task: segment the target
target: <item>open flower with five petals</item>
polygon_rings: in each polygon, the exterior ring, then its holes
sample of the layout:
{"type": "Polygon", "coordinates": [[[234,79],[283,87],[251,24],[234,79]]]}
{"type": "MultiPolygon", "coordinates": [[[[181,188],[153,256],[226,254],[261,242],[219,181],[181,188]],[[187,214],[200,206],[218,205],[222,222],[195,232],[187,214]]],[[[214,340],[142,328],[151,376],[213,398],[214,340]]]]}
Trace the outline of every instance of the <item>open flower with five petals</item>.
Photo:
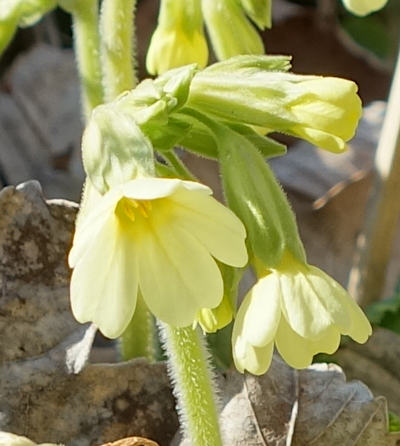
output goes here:
{"type": "Polygon", "coordinates": [[[173,179],[151,178],[138,178],[113,188],[100,198],[96,206],[80,219],[69,258],[70,266],[74,268],[71,281],[71,302],[74,315],[79,322],[93,321],[106,336],[113,338],[120,336],[132,318],[139,289],[150,311],[161,320],[174,326],[187,326],[193,323],[200,308],[216,308],[223,298],[223,282],[220,271],[214,259],[233,266],[244,266],[247,261],[244,226],[232,212],[213,198],[209,188],[198,183],[173,179]]]}
{"type": "Polygon", "coordinates": [[[254,374],[264,374],[269,367],[275,344],[282,358],[293,368],[304,368],[310,365],[315,354],[322,352],[331,354],[338,349],[341,334],[347,335],[360,343],[365,343],[371,333],[371,327],[366,317],[345,289],[320,269],[297,260],[287,253],[278,268],[261,277],[245,298],[238,312],[233,329],[233,354],[236,367],[241,372],[247,370],[254,374]]]}

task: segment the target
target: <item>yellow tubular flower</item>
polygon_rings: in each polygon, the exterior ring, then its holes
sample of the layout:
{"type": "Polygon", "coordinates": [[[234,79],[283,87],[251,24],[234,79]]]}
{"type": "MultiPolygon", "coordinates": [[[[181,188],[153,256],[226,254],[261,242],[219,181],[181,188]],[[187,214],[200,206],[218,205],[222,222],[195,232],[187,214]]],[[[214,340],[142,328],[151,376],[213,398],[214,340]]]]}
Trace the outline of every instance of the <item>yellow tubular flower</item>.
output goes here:
{"type": "Polygon", "coordinates": [[[182,327],[192,324],[199,310],[203,308],[214,308],[219,305],[223,296],[223,283],[220,271],[213,257],[224,263],[234,266],[244,266],[247,261],[244,226],[232,212],[213,198],[209,188],[198,183],[173,179],[139,178],[113,188],[102,197],[94,208],[80,220],[69,257],[70,266],[74,268],[71,281],[71,298],[73,314],[79,322],[93,321],[107,337],[116,338],[125,330],[133,315],[139,288],[150,311],[161,320],[173,326],[182,327]]]}
{"type": "Polygon", "coordinates": [[[269,367],[273,352],[274,342],[283,359],[293,368],[305,368],[311,364],[313,356],[320,352],[331,354],[338,348],[341,334],[347,335],[360,343],[365,343],[372,331],[369,321],[355,302],[339,284],[318,268],[298,261],[287,253],[280,266],[261,278],[246,296],[239,310],[234,324],[232,341],[235,365],[240,372],[246,370],[258,375],[265,373],[269,367]]]}
{"type": "Polygon", "coordinates": [[[0,446],[62,446],[51,443],[49,443],[37,444],[25,437],[10,433],[6,432],[0,432],[0,446]]]}
{"type": "Polygon", "coordinates": [[[256,30],[246,17],[244,11],[239,3],[235,0],[202,0],[202,7],[204,18],[209,36],[211,40],[213,48],[218,60],[223,60],[234,56],[246,54],[264,54],[264,48],[262,39],[256,30]]]}
{"type": "Polygon", "coordinates": [[[197,63],[202,68],[206,66],[208,59],[208,50],[203,28],[203,22],[201,12],[200,0],[161,0],[161,2],[158,25],[152,37],[147,55],[146,66],[149,73],[154,74],[162,74],[170,69],[193,63],[197,63]]]}
{"type": "Polygon", "coordinates": [[[388,0],[342,0],[345,7],[351,12],[356,15],[360,16],[364,16],[376,11],[377,11],[385,6],[388,0]]]}

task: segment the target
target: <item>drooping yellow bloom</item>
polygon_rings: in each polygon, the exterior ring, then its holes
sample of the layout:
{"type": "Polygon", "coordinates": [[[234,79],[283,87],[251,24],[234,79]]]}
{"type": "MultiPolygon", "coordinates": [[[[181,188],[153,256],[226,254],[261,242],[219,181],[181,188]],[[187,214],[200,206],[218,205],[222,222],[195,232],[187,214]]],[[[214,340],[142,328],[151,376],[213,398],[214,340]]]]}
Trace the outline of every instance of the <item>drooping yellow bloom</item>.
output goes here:
{"type": "Polygon", "coordinates": [[[170,69],[193,63],[197,63],[201,67],[206,66],[208,58],[208,49],[203,28],[203,21],[201,13],[200,0],[163,0],[161,1],[158,25],[152,37],[148,51],[146,61],[146,66],[149,73],[154,74],[161,74],[170,69]]]}
{"type": "Polygon", "coordinates": [[[0,432],[0,446],[62,446],[51,443],[47,443],[37,444],[27,438],[26,437],[17,435],[12,433],[4,432],[0,432]]]}
{"type": "Polygon", "coordinates": [[[341,334],[347,335],[360,343],[365,343],[372,331],[368,320],[356,303],[340,285],[320,269],[303,263],[286,254],[280,266],[259,279],[257,283],[246,296],[238,312],[233,331],[233,354],[237,369],[242,372],[246,370],[258,375],[266,372],[270,364],[275,343],[282,358],[293,368],[304,368],[311,364],[313,356],[319,352],[332,353],[338,348],[341,334]]]}
{"type": "Polygon", "coordinates": [[[346,8],[353,13],[360,16],[364,16],[376,11],[377,11],[385,6],[388,0],[342,0],[346,8]]]}
{"type": "Polygon", "coordinates": [[[223,296],[223,283],[220,271],[213,257],[224,263],[234,266],[243,266],[247,261],[244,226],[230,210],[212,198],[210,189],[198,183],[173,179],[149,178],[138,178],[113,188],[100,199],[96,206],[80,219],[69,258],[70,265],[74,268],[71,281],[71,298],[73,314],[79,322],[93,321],[107,337],[116,338],[123,332],[130,321],[135,309],[137,293],[139,289],[150,311],[157,317],[170,325],[183,327],[192,324],[200,308],[213,308],[218,306],[223,296]]]}

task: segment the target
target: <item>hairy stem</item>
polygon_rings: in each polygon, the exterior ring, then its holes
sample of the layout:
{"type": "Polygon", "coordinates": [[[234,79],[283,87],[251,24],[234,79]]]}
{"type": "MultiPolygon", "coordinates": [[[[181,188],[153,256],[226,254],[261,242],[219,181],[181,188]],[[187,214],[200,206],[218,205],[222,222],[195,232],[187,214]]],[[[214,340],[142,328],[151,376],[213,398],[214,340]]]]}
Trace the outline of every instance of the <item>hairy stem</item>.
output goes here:
{"type": "Polygon", "coordinates": [[[208,355],[203,338],[199,331],[189,327],[177,328],[164,324],[160,324],[162,337],[169,361],[169,368],[170,376],[174,386],[174,392],[178,402],[178,410],[182,427],[185,435],[190,440],[191,446],[222,446],[218,420],[218,413],[212,378],[212,372],[209,364],[208,355]]]}
{"type": "Polygon", "coordinates": [[[86,119],[88,119],[92,110],[103,102],[103,92],[101,75],[100,52],[100,41],[98,27],[98,4],[97,0],[87,0],[80,4],[75,2],[76,6],[72,6],[70,10],[73,18],[74,40],[75,50],[79,75],[81,80],[82,102],[83,112],[86,119]]]}
{"type": "Polygon", "coordinates": [[[103,81],[107,101],[111,101],[116,97],[123,92],[134,88],[137,82],[134,62],[136,55],[134,21],[134,15],[136,4],[136,0],[103,0],[100,23],[101,35],[101,54],[103,73],[103,81]]]}

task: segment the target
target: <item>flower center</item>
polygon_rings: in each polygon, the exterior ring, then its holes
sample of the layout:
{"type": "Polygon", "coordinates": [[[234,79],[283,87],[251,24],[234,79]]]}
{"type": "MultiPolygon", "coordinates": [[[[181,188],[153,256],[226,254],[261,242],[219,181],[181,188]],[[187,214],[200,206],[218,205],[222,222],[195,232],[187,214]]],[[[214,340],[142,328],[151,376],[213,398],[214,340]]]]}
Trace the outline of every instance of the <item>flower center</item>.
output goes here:
{"type": "Polygon", "coordinates": [[[152,205],[151,201],[147,200],[138,200],[127,198],[123,198],[119,204],[120,209],[126,217],[134,223],[138,216],[139,215],[143,216],[144,218],[148,218],[150,214],[152,209],[152,205]]]}

